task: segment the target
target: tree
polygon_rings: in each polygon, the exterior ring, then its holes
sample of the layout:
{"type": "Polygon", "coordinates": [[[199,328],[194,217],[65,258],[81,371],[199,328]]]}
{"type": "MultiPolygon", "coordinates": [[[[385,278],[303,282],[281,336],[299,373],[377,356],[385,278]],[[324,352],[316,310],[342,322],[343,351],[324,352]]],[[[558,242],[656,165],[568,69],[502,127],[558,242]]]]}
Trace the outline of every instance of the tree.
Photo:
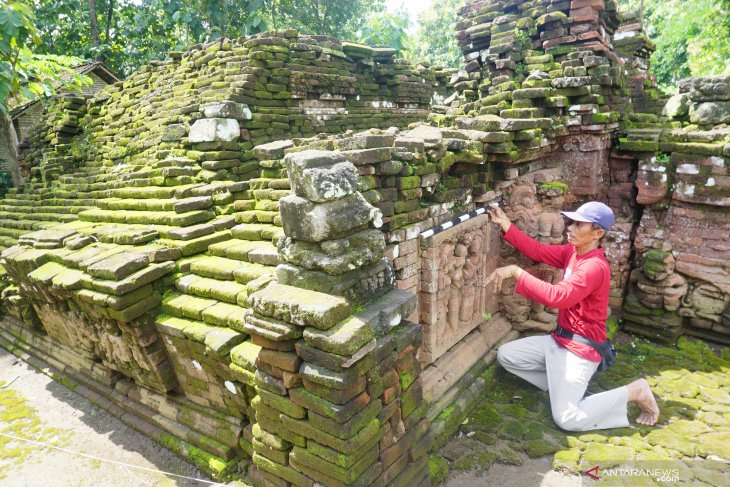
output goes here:
{"type": "Polygon", "coordinates": [[[41,43],[40,53],[57,53],[62,52],[85,58],[103,60],[110,69],[122,75],[129,73],[152,60],[164,58],[170,50],[183,50],[196,43],[204,43],[223,37],[236,37],[260,32],[268,28],[265,15],[269,6],[265,0],[95,0],[31,0],[41,43]]]}
{"type": "Polygon", "coordinates": [[[383,0],[351,0],[347,1],[335,0],[276,0],[273,4],[271,10],[271,20],[274,28],[294,28],[305,34],[329,35],[345,39],[357,39],[356,33],[369,13],[383,10],[383,0]]]}
{"type": "MultiPolygon", "coordinates": [[[[99,26],[96,8],[96,0],[88,0],[88,5],[90,22],[90,26],[92,41],[92,46],[98,50],[101,44],[99,30],[99,26]]],[[[101,59],[100,55],[97,59],[101,59]]],[[[110,6],[112,5],[110,1],[110,6]]]]}
{"type": "Polygon", "coordinates": [[[413,61],[427,61],[434,65],[439,65],[458,69],[462,67],[463,60],[462,53],[456,41],[456,30],[457,10],[464,4],[466,0],[434,0],[430,8],[419,15],[417,30],[411,41],[409,56],[413,61]]]}
{"type": "Polygon", "coordinates": [[[367,18],[357,33],[358,41],[371,45],[385,46],[394,48],[398,50],[401,55],[406,48],[409,42],[407,31],[410,25],[410,20],[406,11],[401,8],[395,12],[381,11],[372,12],[367,18]]]}
{"type": "Polygon", "coordinates": [[[656,74],[659,85],[665,89],[672,90],[680,79],[690,76],[704,76],[725,73],[730,74],[730,0],[619,0],[623,7],[637,10],[643,7],[645,28],[648,36],[656,44],[656,50],[651,59],[652,71],[656,74]]]}
{"type": "Polygon", "coordinates": [[[0,120],[10,156],[9,167],[14,184],[19,187],[23,184],[18,163],[18,139],[10,114],[9,101],[13,101],[18,104],[41,97],[53,96],[57,86],[63,86],[63,90],[72,89],[80,89],[83,84],[92,84],[89,78],[74,71],[72,67],[79,64],[83,61],[74,57],[51,55],[36,55],[29,49],[40,42],[33,24],[33,14],[28,6],[18,2],[2,0],[0,4],[0,120]]]}
{"type": "Polygon", "coordinates": [[[305,34],[331,35],[346,39],[356,40],[358,31],[370,13],[382,10],[384,0],[354,0],[350,1],[327,0],[28,0],[32,6],[41,43],[38,53],[66,53],[84,58],[101,60],[113,71],[124,76],[150,61],[163,59],[170,50],[184,50],[193,44],[209,42],[224,37],[234,38],[264,31],[268,29],[294,28],[305,34]]]}

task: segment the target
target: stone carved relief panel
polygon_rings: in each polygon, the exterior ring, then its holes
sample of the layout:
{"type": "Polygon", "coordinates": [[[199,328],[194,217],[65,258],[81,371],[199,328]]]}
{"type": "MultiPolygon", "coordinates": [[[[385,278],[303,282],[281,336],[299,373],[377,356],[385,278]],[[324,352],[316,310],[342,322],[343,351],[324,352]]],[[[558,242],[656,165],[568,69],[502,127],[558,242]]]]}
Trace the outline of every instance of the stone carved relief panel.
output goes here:
{"type": "Polygon", "coordinates": [[[471,331],[485,321],[485,313],[495,313],[499,302],[493,289],[488,289],[485,280],[498,265],[499,232],[486,215],[480,215],[456,226],[423,240],[421,256],[422,271],[419,298],[420,321],[424,328],[422,359],[423,363],[431,363],[448,350],[471,331]]]}
{"type": "MultiPolygon", "coordinates": [[[[557,208],[547,207],[540,202],[536,185],[524,179],[511,188],[505,200],[505,212],[515,226],[526,234],[544,244],[553,245],[564,243],[564,220],[557,208]]],[[[551,309],[515,293],[515,280],[511,279],[503,283],[501,291],[501,309],[507,319],[511,322],[514,329],[520,331],[530,330],[551,331],[557,323],[557,310],[551,309]]],[[[557,283],[562,279],[562,270],[534,262],[521,254],[509,244],[505,243],[500,246],[501,261],[500,265],[516,264],[529,273],[546,282],[557,283]]],[[[549,201],[553,198],[543,196],[543,200],[549,201]]]]}

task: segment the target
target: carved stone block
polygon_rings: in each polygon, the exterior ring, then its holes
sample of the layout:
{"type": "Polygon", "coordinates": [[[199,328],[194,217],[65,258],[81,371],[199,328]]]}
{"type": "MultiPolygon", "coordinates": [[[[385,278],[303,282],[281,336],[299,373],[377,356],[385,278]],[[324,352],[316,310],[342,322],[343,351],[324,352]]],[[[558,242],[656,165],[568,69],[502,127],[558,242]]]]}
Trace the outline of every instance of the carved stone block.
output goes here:
{"type": "Polygon", "coordinates": [[[431,363],[475,328],[485,321],[485,313],[496,313],[498,300],[496,295],[485,286],[485,280],[498,265],[499,231],[489,221],[487,215],[481,215],[428,238],[422,241],[422,269],[432,270],[421,275],[421,290],[419,294],[420,320],[424,328],[422,359],[423,363],[431,363]]]}

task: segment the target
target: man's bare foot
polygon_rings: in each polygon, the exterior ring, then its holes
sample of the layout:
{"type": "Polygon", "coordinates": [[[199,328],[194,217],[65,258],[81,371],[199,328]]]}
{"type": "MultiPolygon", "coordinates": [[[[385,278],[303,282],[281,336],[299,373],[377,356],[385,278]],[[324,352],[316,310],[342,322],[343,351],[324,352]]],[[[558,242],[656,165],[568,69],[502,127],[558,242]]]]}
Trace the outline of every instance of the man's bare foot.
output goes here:
{"type": "Polygon", "coordinates": [[[643,378],[635,381],[628,385],[629,393],[629,401],[635,402],[638,406],[640,410],[640,414],[636,419],[637,423],[650,426],[655,424],[659,417],[660,411],[658,407],[653,394],[650,389],[648,382],[643,378]]]}

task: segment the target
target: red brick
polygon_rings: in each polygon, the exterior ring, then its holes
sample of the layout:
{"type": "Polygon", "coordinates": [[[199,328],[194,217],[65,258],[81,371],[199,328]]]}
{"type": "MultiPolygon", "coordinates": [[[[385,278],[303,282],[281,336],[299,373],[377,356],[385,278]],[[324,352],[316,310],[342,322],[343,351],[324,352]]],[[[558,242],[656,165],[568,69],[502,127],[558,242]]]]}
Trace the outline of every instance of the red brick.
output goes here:
{"type": "Polygon", "coordinates": [[[411,239],[413,240],[408,240],[400,244],[400,254],[403,255],[410,253],[417,252],[419,247],[419,243],[417,239],[411,239]]]}
{"type": "Polygon", "coordinates": [[[407,278],[399,281],[400,285],[399,284],[399,289],[407,290],[409,291],[419,286],[420,280],[418,274],[417,274],[407,278]]]}
{"type": "Polygon", "coordinates": [[[605,0],[572,0],[570,6],[571,11],[578,9],[586,8],[590,8],[594,10],[601,11],[605,11],[605,0]]]}
{"type": "Polygon", "coordinates": [[[394,259],[393,263],[394,269],[398,270],[410,265],[416,264],[420,261],[417,253],[408,253],[410,254],[403,255],[394,259]]]}
{"type": "Polygon", "coordinates": [[[542,44],[543,49],[546,49],[564,44],[575,42],[577,39],[575,35],[570,35],[546,41],[545,40],[542,44]]]}

